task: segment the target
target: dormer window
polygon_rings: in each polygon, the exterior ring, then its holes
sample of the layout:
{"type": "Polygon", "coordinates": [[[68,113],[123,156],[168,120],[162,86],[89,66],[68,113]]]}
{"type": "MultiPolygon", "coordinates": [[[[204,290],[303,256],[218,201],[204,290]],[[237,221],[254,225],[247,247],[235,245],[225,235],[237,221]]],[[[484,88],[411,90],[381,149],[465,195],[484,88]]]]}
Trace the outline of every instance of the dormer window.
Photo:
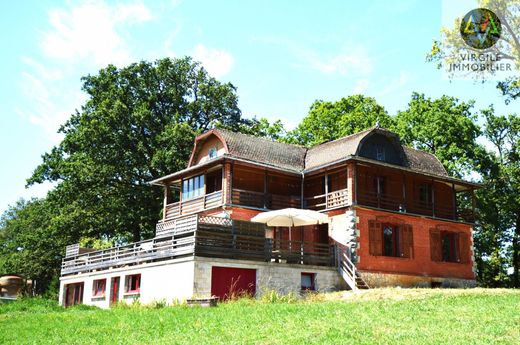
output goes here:
{"type": "Polygon", "coordinates": [[[216,158],[217,156],[217,148],[215,147],[211,147],[209,150],[208,155],[210,159],[216,158]]]}
{"type": "Polygon", "coordinates": [[[380,161],[385,161],[385,150],[384,146],[380,145],[377,145],[376,148],[376,159],[380,161]]]}

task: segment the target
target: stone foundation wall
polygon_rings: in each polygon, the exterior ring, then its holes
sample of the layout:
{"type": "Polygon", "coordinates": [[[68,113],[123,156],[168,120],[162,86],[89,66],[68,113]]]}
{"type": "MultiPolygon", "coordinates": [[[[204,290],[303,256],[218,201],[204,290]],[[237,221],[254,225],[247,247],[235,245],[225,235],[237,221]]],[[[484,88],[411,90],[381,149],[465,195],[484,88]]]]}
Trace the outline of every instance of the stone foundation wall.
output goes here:
{"type": "Polygon", "coordinates": [[[371,288],[384,287],[415,287],[428,288],[432,287],[453,288],[472,288],[476,286],[476,281],[469,279],[419,276],[387,273],[383,273],[360,271],[359,273],[366,282],[371,288]]]}
{"type": "Polygon", "coordinates": [[[282,294],[294,293],[297,294],[301,292],[301,273],[314,273],[316,278],[315,285],[317,291],[324,292],[349,289],[334,267],[313,266],[309,266],[275,263],[267,263],[239,260],[232,260],[209,258],[195,257],[194,286],[194,295],[197,297],[207,297],[211,296],[211,275],[213,266],[222,267],[228,267],[254,269],[256,270],[256,279],[257,295],[261,296],[264,291],[271,290],[275,290],[282,294]]]}

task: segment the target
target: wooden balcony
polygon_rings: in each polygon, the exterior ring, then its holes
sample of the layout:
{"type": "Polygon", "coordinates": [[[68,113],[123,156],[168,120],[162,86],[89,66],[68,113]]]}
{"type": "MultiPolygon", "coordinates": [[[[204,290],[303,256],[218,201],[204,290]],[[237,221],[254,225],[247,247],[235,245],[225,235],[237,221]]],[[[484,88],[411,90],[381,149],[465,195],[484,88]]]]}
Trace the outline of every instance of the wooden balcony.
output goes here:
{"type": "Polygon", "coordinates": [[[305,206],[306,208],[318,211],[334,209],[342,207],[349,206],[349,193],[348,189],[340,189],[342,190],[333,191],[329,193],[310,197],[305,198],[305,206]]]}
{"type": "Polygon", "coordinates": [[[456,209],[453,207],[440,204],[427,203],[416,200],[406,202],[402,197],[375,193],[373,192],[358,192],[357,199],[358,204],[361,205],[387,210],[412,214],[423,215],[441,219],[461,221],[471,223],[475,220],[473,210],[466,208],[462,208],[456,209]]]}
{"type": "Polygon", "coordinates": [[[298,264],[327,265],[334,265],[334,248],[326,244],[265,238],[265,226],[262,224],[217,217],[200,217],[196,215],[186,217],[176,219],[169,229],[165,229],[153,239],[147,240],[113,248],[83,253],[72,251],[62,261],[62,275],[106,269],[110,268],[189,256],[197,256],[268,262],[282,262],[298,264]]]}
{"type": "Polygon", "coordinates": [[[211,193],[198,197],[169,204],[165,208],[165,220],[172,219],[179,216],[184,215],[196,213],[204,210],[209,209],[220,206],[223,202],[222,195],[222,191],[221,190],[211,193]]]}
{"type": "Polygon", "coordinates": [[[233,189],[232,194],[232,204],[242,206],[252,207],[260,209],[265,209],[274,210],[286,208],[301,208],[301,200],[300,196],[282,195],[252,191],[237,189],[233,189]]]}

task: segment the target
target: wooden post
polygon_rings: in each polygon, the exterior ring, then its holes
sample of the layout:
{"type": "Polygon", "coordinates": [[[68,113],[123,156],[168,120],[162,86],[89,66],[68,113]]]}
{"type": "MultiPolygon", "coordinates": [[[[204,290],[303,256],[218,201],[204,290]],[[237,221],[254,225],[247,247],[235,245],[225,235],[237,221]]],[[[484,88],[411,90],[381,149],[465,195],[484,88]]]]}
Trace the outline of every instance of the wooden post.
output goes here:
{"type": "Polygon", "coordinates": [[[264,170],[264,188],[263,203],[264,209],[266,209],[268,208],[267,201],[267,191],[268,179],[267,170],[264,170]]]}
{"type": "Polygon", "coordinates": [[[434,189],[435,184],[433,179],[431,179],[431,183],[432,183],[431,187],[432,195],[432,216],[435,217],[435,187],[434,189]]]}
{"type": "Polygon", "coordinates": [[[184,178],[183,180],[182,178],[180,182],[179,199],[179,215],[183,214],[182,213],[183,195],[184,178]]]}
{"type": "Polygon", "coordinates": [[[406,212],[407,207],[407,203],[406,186],[406,176],[403,172],[402,177],[404,178],[402,179],[403,185],[402,184],[403,202],[403,212],[406,212]]]}
{"type": "Polygon", "coordinates": [[[328,173],[326,173],[325,176],[325,209],[328,209],[328,173]]]}
{"type": "Polygon", "coordinates": [[[300,198],[301,196],[300,204],[300,208],[303,209],[305,208],[304,190],[304,175],[302,172],[301,183],[301,187],[300,198]]]}
{"type": "Polygon", "coordinates": [[[170,198],[169,200],[171,194],[170,191],[170,186],[167,182],[164,186],[164,192],[163,211],[163,222],[166,218],[166,212],[167,206],[170,200],[170,198]]]}
{"type": "Polygon", "coordinates": [[[227,199],[227,183],[225,178],[226,170],[226,164],[223,164],[221,171],[221,203],[224,204],[226,203],[227,199]]]}
{"type": "Polygon", "coordinates": [[[233,176],[234,166],[234,162],[232,162],[229,166],[230,171],[229,172],[229,180],[227,185],[229,186],[229,203],[232,204],[233,204],[233,176]]]}
{"type": "Polygon", "coordinates": [[[353,194],[352,198],[353,202],[353,205],[356,205],[357,203],[357,165],[355,162],[353,165],[353,194]]]}
{"type": "Polygon", "coordinates": [[[453,219],[456,220],[457,220],[457,202],[455,186],[453,182],[452,183],[452,188],[453,206],[452,210],[453,212],[453,219]]]}
{"type": "Polygon", "coordinates": [[[472,221],[475,221],[475,217],[476,201],[475,195],[474,188],[471,188],[472,207],[472,213],[471,218],[472,216],[472,221]]]}
{"type": "Polygon", "coordinates": [[[380,202],[381,190],[381,178],[380,176],[376,176],[377,192],[377,208],[381,208],[380,202]]]}

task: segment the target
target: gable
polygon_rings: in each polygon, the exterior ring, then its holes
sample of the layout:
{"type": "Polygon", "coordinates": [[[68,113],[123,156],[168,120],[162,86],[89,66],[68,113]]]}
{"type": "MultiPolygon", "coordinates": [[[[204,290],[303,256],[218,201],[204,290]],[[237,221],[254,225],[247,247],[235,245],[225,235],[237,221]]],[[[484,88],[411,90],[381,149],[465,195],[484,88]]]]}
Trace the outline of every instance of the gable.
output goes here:
{"type": "Polygon", "coordinates": [[[357,154],[358,156],[376,160],[391,164],[403,166],[405,165],[404,158],[404,152],[398,138],[391,136],[382,134],[377,132],[373,132],[361,140],[357,149],[357,154]]]}
{"type": "Polygon", "coordinates": [[[191,158],[188,166],[193,166],[205,163],[215,158],[223,156],[227,151],[226,145],[224,141],[218,136],[214,133],[209,133],[209,135],[201,136],[196,139],[191,158]],[[210,157],[212,153],[214,156],[210,157]]]}

